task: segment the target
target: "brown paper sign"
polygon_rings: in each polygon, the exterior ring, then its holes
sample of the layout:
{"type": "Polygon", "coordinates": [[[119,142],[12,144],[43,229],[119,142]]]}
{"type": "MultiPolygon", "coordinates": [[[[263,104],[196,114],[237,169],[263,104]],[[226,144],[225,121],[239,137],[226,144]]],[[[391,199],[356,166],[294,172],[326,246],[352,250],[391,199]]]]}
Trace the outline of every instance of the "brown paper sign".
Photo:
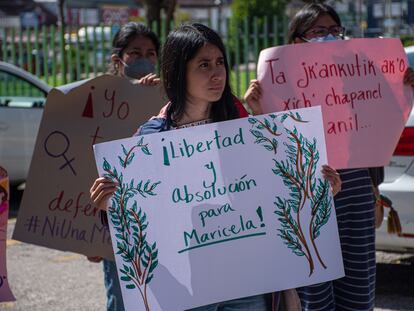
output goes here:
{"type": "Polygon", "coordinates": [[[54,89],[49,93],[39,131],[26,185],[13,237],[15,239],[55,249],[74,252],[92,256],[113,257],[109,231],[102,225],[99,210],[90,202],[89,189],[98,175],[91,146],[98,143],[132,136],[140,125],[157,113],[166,102],[160,87],[134,85],[125,78],[104,75],[97,78],[54,89]]]}

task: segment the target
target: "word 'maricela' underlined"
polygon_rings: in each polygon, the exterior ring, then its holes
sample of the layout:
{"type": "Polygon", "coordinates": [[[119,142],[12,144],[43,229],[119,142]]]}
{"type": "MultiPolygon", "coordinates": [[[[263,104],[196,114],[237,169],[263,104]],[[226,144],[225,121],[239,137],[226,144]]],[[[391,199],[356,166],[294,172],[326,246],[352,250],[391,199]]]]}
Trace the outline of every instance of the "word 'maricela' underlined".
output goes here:
{"type": "Polygon", "coordinates": [[[228,242],[234,240],[240,239],[253,237],[256,236],[266,235],[266,232],[260,232],[262,233],[258,233],[250,234],[242,236],[234,237],[217,241],[212,242],[208,243],[201,244],[194,246],[188,247],[177,252],[180,253],[181,253],[194,249],[209,246],[216,244],[228,242]]]}

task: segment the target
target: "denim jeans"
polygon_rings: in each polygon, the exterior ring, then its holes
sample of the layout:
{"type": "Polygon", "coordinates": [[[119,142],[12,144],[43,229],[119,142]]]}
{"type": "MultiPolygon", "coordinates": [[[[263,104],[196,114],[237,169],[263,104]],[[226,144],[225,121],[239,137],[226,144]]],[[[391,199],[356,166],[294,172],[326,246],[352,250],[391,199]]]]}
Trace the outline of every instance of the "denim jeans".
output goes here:
{"type": "Polygon", "coordinates": [[[115,262],[103,258],[104,281],[105,285],[107,298],[107,306],[106,311],[124,311],[124,307],[122,297],[122,295],[115,262]]]}
{"type": "Polygon", "coordinates": [[[271,303],[269,295],[258,295],[254,296],[237,299],[222,302],[194,308],[186,311],[271,311],[271,303]]]}

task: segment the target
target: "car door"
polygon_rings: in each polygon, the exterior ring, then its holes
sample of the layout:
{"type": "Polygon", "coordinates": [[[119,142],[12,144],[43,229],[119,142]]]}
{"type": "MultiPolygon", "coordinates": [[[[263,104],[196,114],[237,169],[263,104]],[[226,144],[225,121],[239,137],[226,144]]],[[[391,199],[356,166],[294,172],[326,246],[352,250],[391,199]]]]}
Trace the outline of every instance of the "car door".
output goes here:
{"type": "Polygon", "coordinates": [[[11,182],[15,183],[26,179],[40,122],[46,97],[46,92],[33,84],[29,82],[22,77],[9,72],[0,70],[0,165],[4,167],[9,173],[11,182]]]}

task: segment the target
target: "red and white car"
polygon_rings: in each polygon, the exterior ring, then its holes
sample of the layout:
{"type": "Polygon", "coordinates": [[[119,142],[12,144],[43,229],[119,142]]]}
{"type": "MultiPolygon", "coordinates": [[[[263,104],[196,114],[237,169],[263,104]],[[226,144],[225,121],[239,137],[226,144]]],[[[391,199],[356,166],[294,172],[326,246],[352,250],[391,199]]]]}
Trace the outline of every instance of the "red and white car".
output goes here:
{"type": "MultiPolygon", "coordinates": [[[[376,247],[378,250],[401,251],[405,251],[414,252],[414,109],[413,109],[390,162],[385,169],[385,181],[380,186],[380,192],[390,198],[393,203],[393,206],[398,213],[401,222],[402,230],[402,235],[392,235],[387,233],[387,217],[389,209],[385,209],[384,221],[381,227],[377,230],[376,241],[376,247]]],[[[414,68],[414,45],[405,49],[411,67],[414,68]]]]}

